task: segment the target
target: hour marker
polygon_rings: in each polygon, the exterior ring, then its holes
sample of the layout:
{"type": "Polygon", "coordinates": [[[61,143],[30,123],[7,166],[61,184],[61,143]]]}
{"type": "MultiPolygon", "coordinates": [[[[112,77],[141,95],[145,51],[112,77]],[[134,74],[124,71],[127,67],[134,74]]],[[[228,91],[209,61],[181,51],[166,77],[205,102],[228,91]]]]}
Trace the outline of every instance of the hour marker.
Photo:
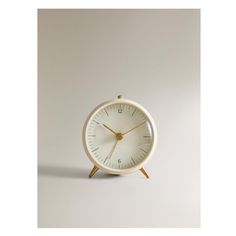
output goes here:
{"type": "Polygon", "coordinates": [[[107,116],[109,116],[107,110],[105,108],[104,110],[107,116]]]}
{"type": "Polygon", "coordinates": [[[120,170],[121,166],[121,159],[118,159],[118,167],[120,170]]]}
{"type": "Polygon", "coordinates": [[[109,155],[105,158],[104,163],[108,160],[109,155]]]}
{"type": "Polygon", "coordinates": [[[96,137],[96,135],[88,135],[88,137],[96,137]]]}
{"type": "Polygon", "coordinates": [[[91,151],[94,152],[96,151],[100,148],[98,146],[97,148],[96,148],[93,150],[91,151]]]}
{"type": "Polygon", "coordinates": [[[121,106],[120,104],[118,108],[118,113],[122,113],[123,111],[122,107],[121,106]]]}
{"type": "Polygon", "coordinates": [[[132,116],[134,115],[137,109],[135,107],[134,113],[133,111],[132,116]]]}
{"type": "Polygon", "coordinates": [[[144,135],[146,136],[143,136],[143,138],[150,138],[152,136],[148,135],[144,135]]]}
{"type": "Polygon", "coordinates": [[[131,157],[132,162],[135,164],[136,164],[133,158],[131,157]]]}
{"type": "Polygon", "coordinates": [[[99,125],[100,123],[95,120],[93,120],[95,123],[99,125]]]}
{"type": "Polygon", "coordinates": [[[148,152],[141,148],[138,148],[141,150],[146,153],[148,153],[148,152]]]}

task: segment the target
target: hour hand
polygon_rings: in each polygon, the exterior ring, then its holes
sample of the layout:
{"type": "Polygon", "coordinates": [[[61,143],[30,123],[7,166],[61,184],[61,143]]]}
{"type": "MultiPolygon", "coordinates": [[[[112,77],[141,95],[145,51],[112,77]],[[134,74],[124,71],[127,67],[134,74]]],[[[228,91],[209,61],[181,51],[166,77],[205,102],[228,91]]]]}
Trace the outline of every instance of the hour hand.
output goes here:
{"type": "Polygon", "coordinates": [[[103,124],[101,125],[104,127],[113,133],[113,134],[117,135],[117,133],[109,127],[107,125],[103,124]]]}

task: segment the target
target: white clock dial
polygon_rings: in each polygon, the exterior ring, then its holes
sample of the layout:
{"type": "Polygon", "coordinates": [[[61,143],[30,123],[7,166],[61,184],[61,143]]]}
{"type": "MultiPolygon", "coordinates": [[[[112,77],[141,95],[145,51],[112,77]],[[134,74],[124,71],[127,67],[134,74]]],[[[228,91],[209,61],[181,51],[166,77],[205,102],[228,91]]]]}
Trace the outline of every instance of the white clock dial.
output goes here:
{"type": "Polygon", "coordinates": [[[153,125],[148,115],[140,107],[130,103],[121,101],[121,102],[112,103],[98,108],[91,116],[86,125],[85,137],[87,149],[91,158],[96,165],[112,172],[121,173],[128,169],[133,169],[138,166],[141,166],[146,160],[153,148],[154,139],[153,130],[153,125]]]}

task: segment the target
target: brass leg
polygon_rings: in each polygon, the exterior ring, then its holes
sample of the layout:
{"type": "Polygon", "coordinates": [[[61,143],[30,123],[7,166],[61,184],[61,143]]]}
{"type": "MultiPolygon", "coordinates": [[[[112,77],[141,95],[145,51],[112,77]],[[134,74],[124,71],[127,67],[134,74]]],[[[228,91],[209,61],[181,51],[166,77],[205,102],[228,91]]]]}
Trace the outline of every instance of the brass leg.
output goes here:
{"type": "Polygon", "coordinates": [[[90,178],[97,172],[99,168],[98,168],[95,166],[94,166],[89,175],[89,179],[90,178]]]}
{"type": "Polygon", "coordinates": [[[146,178],[150,178],[149,177],[145,170],[143,169],[145,168],[141,168],[140,171],[144,174],[146,178]]]}

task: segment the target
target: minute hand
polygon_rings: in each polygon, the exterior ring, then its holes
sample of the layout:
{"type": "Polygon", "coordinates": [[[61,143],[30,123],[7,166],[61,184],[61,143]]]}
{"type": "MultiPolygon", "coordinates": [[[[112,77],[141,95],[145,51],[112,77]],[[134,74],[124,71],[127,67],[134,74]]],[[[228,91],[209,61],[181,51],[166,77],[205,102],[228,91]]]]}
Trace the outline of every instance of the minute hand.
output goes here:
{"type": "Polygon", "coordinates": [[[124,135],[130,132],[139,127],[145,123],[147,122],[145,121],[143,122],[129,130],[121,134],[124,135]]]}

